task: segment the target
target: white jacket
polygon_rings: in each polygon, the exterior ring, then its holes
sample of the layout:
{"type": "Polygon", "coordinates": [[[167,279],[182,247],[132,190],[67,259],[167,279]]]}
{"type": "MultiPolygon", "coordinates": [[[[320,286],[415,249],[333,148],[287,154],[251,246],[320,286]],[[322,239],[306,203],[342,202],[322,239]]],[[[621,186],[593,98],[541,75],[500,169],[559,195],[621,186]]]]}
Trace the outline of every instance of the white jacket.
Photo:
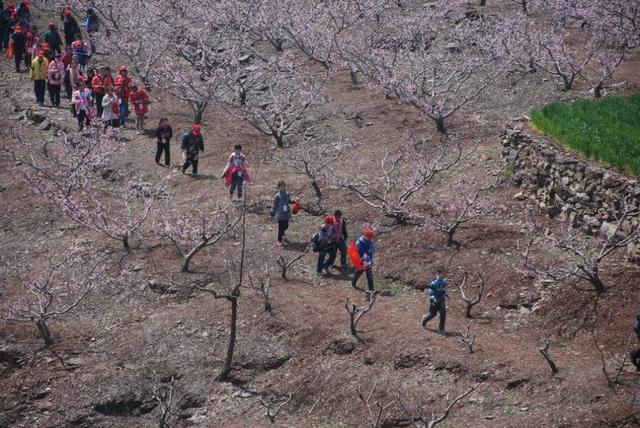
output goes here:
{"type": "Polygon", "coordinates": [[[111,96],[107,94],[102,98],[102,105],[103,109],[102,118],[103,121],[110,121],[118,118],[118,116],[113,113],[112,106],[113,102],[114,103],[119,106],[120,101],[118,97],[114,95],[111,96]]]}

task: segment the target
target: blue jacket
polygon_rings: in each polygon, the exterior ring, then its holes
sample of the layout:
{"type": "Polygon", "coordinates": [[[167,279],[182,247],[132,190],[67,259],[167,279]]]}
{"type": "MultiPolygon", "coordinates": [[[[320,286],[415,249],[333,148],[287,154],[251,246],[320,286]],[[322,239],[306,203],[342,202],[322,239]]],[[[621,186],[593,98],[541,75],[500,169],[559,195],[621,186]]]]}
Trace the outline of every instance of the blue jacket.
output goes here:
{"type": "Polygon", "coordinates": [[[367,239],[362,235],[356,242],[356,246],[359,254],[363,263],[370,265],[372,265],[374,256],[376,250],[374,242],[367,239]]]}
{"type": "Polygon", "coordinates": [[[291,217],[291,200],[290,196],[288,192],[278,192],[275,196],[272,206],[271,215],[276,220],[280,221],[285,220],[289,220],[291,217]]]}
{"type": "Polygon", "coordinates": [[[447,288],[448,286],[447,282],[442,277],[438,277],[430,284],[429,289],[429,298],[431,302],[442,301],[446,298],[448,298],[447,288]]]}

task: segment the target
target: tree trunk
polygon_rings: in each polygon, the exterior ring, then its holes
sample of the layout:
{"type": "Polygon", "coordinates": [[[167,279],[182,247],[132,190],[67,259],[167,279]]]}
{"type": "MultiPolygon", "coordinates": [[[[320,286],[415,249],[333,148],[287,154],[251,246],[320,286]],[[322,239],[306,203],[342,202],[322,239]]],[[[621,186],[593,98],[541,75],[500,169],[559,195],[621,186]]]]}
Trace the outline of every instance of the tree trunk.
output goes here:
{"type": "Polygon", "coordinates": [[[227,379],[231,371],[236,340],[237,320],[237,306],[238,308],[237,296],[232,296],[231,301],[231,308],[230,331],[229,340],[228,344],[227,353],[225,361],[225,365],[223,371],[220,375],[221,380],[227,379]]]}
{"type": "Polygon", "coordinates": [[[357,71],[350,70],[350,75],[353,86],[357,86],[359,82],[358,81],[357,71]]]}
{"type": "Polygon", "coordinates": [[[319,204],[322,198],[322,194],[319,186],[316,179],[312,178],[311,180],[311,184],[313,188],[319,204]]]}
{"type": "Polygon", "coordinates": [[[282,133],[278,132],[277,132],[272,136],[275,138],[277,145],[277,147],[282,148],[284,145],[284,136],[282,133]]]}
{"type": "Polygon", "coordinates": [[[599,82],[594,88],[594,94],[595,98],[601,98],[602,96],[602,92],[603,86],[602,82],[599,82]]]}
{"type": "Polygon", "coordinates": [[[473,304],[469,302],[466,302],[466,308],[465,315],[467,319],[471,319],[473,318],[472,313],[473,304]]]}
{"type": "Polygon", "coordinates": [[[528,0],[521,0],[521,5],[522,13],[525,15],[527,15],[528,11],[527,4],[528,0]]]}
{"type": "Polygon", "coordinates": [[[48,347],[52,345],[53,344],[53,340],[50,333],[47,323],[46,319],[39,319],[36,323],[38,329],[41,335],[41,336],[45,343],[45,346],[48,347]]]}
{"type": "Polygon", "coordinates": [[[446,130],[443,117],[439,117],[434,119],[435,123],[436,123],[437,131],[441,133],[442,134],[446,134],[446,130]]]}
{"type": "Polygon", "coordinates": [[[590,281],[598,294],[602,294],[606,292],[607,291],[605,286],[597,274],[590,274],[589,277],[590,277],[590,281]]]}
{"type": "Polygon", "coordinates": [[[205,111],[208,105],[209,104],[205,101],[206,102],[193,103],[191,104],[192,108],[194,111],[194,124],[202,124],[202,118],[205,111]]]}
{"type": "Polygon", "coordinates": [[[480,0],[480,2],[479,6],[486,6],[486,0],[480,0]]]}
{"type": "Polygon", "coordinates": [[[283,52],[283,40],[279,38],[277,38],[276,40],[275,38],[274,44],[273,42],[275,48],[278,53],[283,52]]]}
{"type": "Polygon", "coordinates": [[[122,239],[123,246],[126,252],[130,252],[129,237],[128,235],[124,235],[122,239]]]}
{"type": "Polygon", "coordinates": [[[246,106],[246,91],[244,88],[240,88],[238,91],[239,98],[240,104],[242,107],[246,106]]]}
{"type": "Polygon", "coordinates": [[[189,270],[190,262],[195,255],[203,248],[205,247],[208,241],[208,239],[202,241],[188,252],[187,254],[183,256],[183,260],[181,268],[181,272],[185,273],[190,271],[189,270]]]}

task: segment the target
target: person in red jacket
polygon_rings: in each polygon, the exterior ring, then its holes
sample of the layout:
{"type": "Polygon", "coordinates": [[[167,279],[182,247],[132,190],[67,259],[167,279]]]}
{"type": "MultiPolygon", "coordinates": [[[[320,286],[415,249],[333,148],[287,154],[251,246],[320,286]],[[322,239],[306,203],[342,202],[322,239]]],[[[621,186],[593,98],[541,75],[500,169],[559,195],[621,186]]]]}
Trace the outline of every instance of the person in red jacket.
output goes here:
{"type": "Polygon", "coordinates": [[[134,111],[136,118],[136,130],[140,133],[144,133],[144,121],[145,115],[148,111],[148,106],[149,98],[147,94],[143,89],[139,89],[137,85],[131,85],[130,103],[133,104],[134,111]]]}
{"type": "Polygon", "coordinates": [[[102,116],[103,110],[102,101],[108,89],[113,87],[113,81],[110,75],[110,70],[108,66],[104,66],[99,68],[99,73],[92,78],[91,85],[94,95],[97,108],[97,112],[98,116],[102,116]]]}

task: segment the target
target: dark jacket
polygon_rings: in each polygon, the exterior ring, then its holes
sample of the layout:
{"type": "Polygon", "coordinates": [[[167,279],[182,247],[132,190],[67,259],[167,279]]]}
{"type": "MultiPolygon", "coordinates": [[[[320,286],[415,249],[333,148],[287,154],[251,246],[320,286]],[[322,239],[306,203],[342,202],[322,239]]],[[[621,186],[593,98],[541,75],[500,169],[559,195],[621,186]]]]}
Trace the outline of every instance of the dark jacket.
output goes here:
{"type": "Polygon", "coordinates": [[[278,192],[275,196],[272,206],[271,215],[276,220],[280,221],[285,220],[289,220],[291,217],[291,198],[288,192],[278,192]]]}
{"type": "Polygon", "coordinates": [[[635,322],[634,331],[639,340],[640,338],[640,315],[638,315],[635,322]]]}
{"type": "Polygon", "coordinates": [[[65,35],[65,41],[66,45],[71,45],[75,39],[75,35],[81,33],[79,26],[76,20],[72,17],[68,17],[64,22],[63,31],[65,35]]]}
{"type": "Polygon", "coordinates": [[[172,137],[173,136],[172,132],[172,128],[171,126],[168,126],[164,127],[158,127],[155,134],[158,142],[164,143],[166,139],[167,143],[172,137]]]}
{"type": "Polygon", "coordinates": [[[59,33],[57,29],[50,29],[44,33],[43,40],[49,44],[52,50],[59,51],[61,47],[63,42],[59,33]]]}
{"type": "MultiPolygon", "coordinates": [[[[342,225],[341,232],[341,240],[343,241],[347,241],[348,237],[347,228],[347,223],[345,219],[343,218],[340,219],[342,225]]],[[[335,227],[337,231],[337,228],[334,224],[334,229],[335,227]]]]}
{"type": "Polygon", "coordinates": [[[181,144],[181,150],[185,151],[189,156],[196,155],[200,152],[204,152],[204,148],[203,139],[201,135],[196,136],[191,132],[184,134],[181,144]]]}
{"type": "Polygon", "coordinates": [[[27,52],[26,51],[27,39],[24,33],[14,33],[12,37],[13,42],[14,46],[14,54],[21,55],[22,55],[27,52]]]}
{"type": "Polygon", "coordinates": [[[440,302],[447,298],[448,298],[448,294],[447,289],[448,285],[446,281],[442,278],[438,277],[430,284],[429,289],[429,297],[431,302],[436,302],[436,301],[440,302]]]}

